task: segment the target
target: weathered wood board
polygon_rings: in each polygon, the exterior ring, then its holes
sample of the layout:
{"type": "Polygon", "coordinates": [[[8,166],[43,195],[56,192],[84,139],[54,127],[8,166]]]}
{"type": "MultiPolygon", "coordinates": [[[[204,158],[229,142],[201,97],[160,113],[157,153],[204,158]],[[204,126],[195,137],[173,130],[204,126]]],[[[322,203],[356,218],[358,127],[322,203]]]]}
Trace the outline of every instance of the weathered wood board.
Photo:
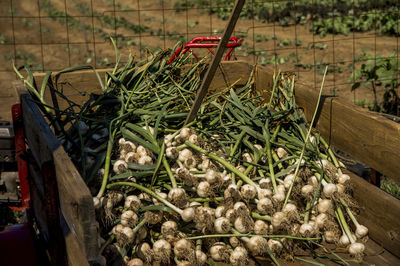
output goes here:
{"type": "Polygon", "coordinates": [[[360,208],[359,221],[362,224],[368,227],[369,231],[369,236],[376,242],[400,258],[400,201],[377,187],[370,184],[363,179],[351,173],[348,173],[351,177],[353,188],[353,196],[360,208]]]}
{"type": "Polygon", "coordinates": [[[41,203],[45,197],[45,185],[39,172],[50,163],[55,166],[55,176],[59,193],[60,205],[62,216],[65,221],[63,231],[66,235],[65,236],[66,245],[68,260],[73,265],[82,265],[74,258],[85,258],[85,261],[95,261],[98,257],[99,249],[97,235],[97,223],[95,219],[95,214],[92,197],[86,185],[60,144],[47,124],[45,120],[30,96],[26,94],[21,96],[21,101],[24,124],[24,129],[27,141],[35,162],[40,167],[30,167],[31,175],[35,185],[31,188],[36,190],[33,194],[35,198],[34,207],[37,212],[37,221],[45,236],[49,234],[49,225],[43,213],[45,206],[41,203]]]}
{"type": "MultiPolygon", "coordinates": [[[[330,144],[363,163],[375,169],[385,175],[399,181],[400,177],[400,124],[385,118],[382,116],[351,104],[345,100],[338,97],[332,97],[324,96],[322,99],[316,127],[330,144]]],[[[317,91],[298,85],[295,90],[296,100],[298,105],[304,108],[306,116],[310,121],[316,106],[318,95],[317,91]]]]}

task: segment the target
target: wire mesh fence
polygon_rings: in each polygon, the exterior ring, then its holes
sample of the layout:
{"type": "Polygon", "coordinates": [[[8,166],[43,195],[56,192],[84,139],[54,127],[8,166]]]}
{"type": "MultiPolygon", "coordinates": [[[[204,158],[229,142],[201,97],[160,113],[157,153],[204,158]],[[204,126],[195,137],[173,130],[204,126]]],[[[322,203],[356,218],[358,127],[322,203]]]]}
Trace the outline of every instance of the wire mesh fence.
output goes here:
{"type": "MultiPolygon", "coordinates": [[[[234,50],[234,58],[295,73],[298,81],[313,87],[319,87],[325,66],[329,66],[326,87],[330,94],[338,94],[356,101],[361,104],[370,104],[376,97],[383,97],[386,91],[395,88],[391,93],[398,92],[399,74],[400,0],[308,0],[274,1],[247,0],[233,35],[244,39],[242,45],[234,50]],[[362,89],[350,90],[363,83],[367,84],[362,89]]],[[[198,36],[220,36],[235,1],[221,0],[40,0],[0,0],[2,5],[0,12],[0,81],[3,88],[8,85],[10,80],[15,78],[12,69],[12,59],[18,67],[25,64],[35,71],[55,71],[75,65],[90,64],[98,68],[110,66],[115,62],[115,55],[109,37],[115,38],[122,55],[133,53],[138,58],[143,58],[148,53],[157,49],[173,48],[178,41],[185,43],[198,36]]],[[[4,91],[5,97],[11,93],[4,91]]]]}

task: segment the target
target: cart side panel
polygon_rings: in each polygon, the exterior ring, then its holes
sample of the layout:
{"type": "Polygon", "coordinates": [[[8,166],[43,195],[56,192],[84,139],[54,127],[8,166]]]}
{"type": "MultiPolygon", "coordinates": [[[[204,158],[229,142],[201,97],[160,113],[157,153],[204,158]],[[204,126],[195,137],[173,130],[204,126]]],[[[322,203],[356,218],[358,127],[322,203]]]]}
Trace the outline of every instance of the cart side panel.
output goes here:
{"type": "MultiPolygon", "coordinates": [[[[99,251],[97,235],[97,224],[95,217],[93,202],[92,198],[87,187],[80,176],[49,127],[30,95],[21,95],[21,102],[25,133],[28,145],[34,158],[35,163],[42,167],[38,167],[32,177],[34,182],[39,187],[38,192],[42,194],[47,189],[40,187],[45,185],[41,174],[44,165],[54,165],[62,217],[64,217],[67,228],[63,226],[62,230],[64,234],[65,243],[69,262],[73,262],[77,258],[81,257],[86,258],[85,262],[97,259],[99,251]]],[[[49,225],[43,222],[44,233],[49,231],[49,225]]],[[[45,195],[40,195],[45,199],[45,195]]],[[[42,211],[39,207],[37,211],[42,211]]]]}
{"type": "Polygon", "coordinates": [[[398,257],[400,257],[400,201],[389,194],[374,186],[356,175],[350,173],[353,187],[353,196],[356,201],[360,211],[359,216],[359,223],[368,227],[369,231],[369,235],[373,240],[398,257]]]}
{"type": "Polygon", "coordinates": [[[71,231],[75,232],[77,238],[80,242],[85,243],[86,256],[88,260],[93,260],[97,259],[99,250],[98,246],[97,237],[92,237],[97,235],[98,228],[93,203],[93,199],[88,188],[80,175],[68,156],[61,145],[53,154],[56,171],[61,204],[61,208],[66,221],[71,228],[71,231]]]}
{"type": "MultiPolygon", "coordinates": [[[[317,127],[326,140],[332,145],[385,175],[394,179],[400,181],[400,166],[398,162],[400,161],[400,143],[398,139],[400,135],[400,124],[396,123],[377,114],[353,105],[338,97],[323,96],[320,106],[320,110],[318,117],[317,127]]],[[[310,121],[314,112],[318,97],[318,92],[302,86],[297,86],[295,91],[297,104],[304,108],[306,116],[310,121]]]]}
{"type": "Polygon", "coordinates": [[[46,214],[46,209],[44,203],[45,202],[44,197],[44,192],[43,179],[40,175],[40,172],[37,166],[33,163],[29,163],[28,167],[29,171],[29,177],[30,177],[29,181],[31,196],[31,207],[36,223],[41,234],[41,238],[48,244],[49,236],[46,214]]]}

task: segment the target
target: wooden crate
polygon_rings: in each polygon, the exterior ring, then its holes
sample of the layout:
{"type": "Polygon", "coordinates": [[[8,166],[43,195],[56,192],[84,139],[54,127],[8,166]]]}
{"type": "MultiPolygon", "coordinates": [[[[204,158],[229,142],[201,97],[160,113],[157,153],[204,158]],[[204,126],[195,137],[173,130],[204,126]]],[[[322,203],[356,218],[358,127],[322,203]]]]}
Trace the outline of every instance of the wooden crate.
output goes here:
{"type": "MultiPolygon", "coordinates": [[[[32,172],[40,173],[44,165],[53,165],[55,169],[55,175],[58,187],[61,214],[61,218],[65,220],[63,232],[64,232],[68,260],[71,265],[82,265],[97,258],[99,251],[97,228],[91,194],[76,169],[51,131],[37,107],[28,95],[23,95],[22,100],[23,112],[27,141],[36,163],[36,170],[31,167],[32,172]]],[[[381,116],[352,105],[340,98],[324,96],[321,103],[317,119],[316,126],[329,143],[382,173],[400,181],[400,142],[397,141],[400,135],[400,125],[386,119],[381,116]]],[[[354,196],[360,206],[360,222],[369,228],[370,238],[366,246],[367,255],[364,259],[365,263],[380,265],[400,265],[400,201],[355,175],[351,173],[354,190],[354,196]]],[[[92,71],[80,71],[62,75],[58,82],[66,94],[75,101],[84,101],[90,92],[101,92],[96,77],[92,71]]],[[[253,67],[245,62],[238,61],[234,62],[222,62],[210,87],[217,90],[234,84],[240,86],[246,83],[253,67]]],[[[308,119],[312,116],[317,100],[318,92],[297,84],[295,93],[297,104],[303,108],[308,119]]],[[[256,76],[256,86],[268,96],[268,89],[272,87],[272,77],[270,69],[258,68],[256,76]]],[[[36,206],[35,210],[40,230],[44,233],[48,233],[45,217],[41,211],[42,206],[36,206]]],[[[43,190],[43,180],[39,173],[33,179],[38,191],[39,196],[44,197],[43,190]]],[[[35,74],[35,81],[40,87],[44,74],[35,74]]],[[[108,69],[97,70],[102,78],[108,69]]],[[[50,95],[46,95],[47,102],[51,102],[50,95]]]]}

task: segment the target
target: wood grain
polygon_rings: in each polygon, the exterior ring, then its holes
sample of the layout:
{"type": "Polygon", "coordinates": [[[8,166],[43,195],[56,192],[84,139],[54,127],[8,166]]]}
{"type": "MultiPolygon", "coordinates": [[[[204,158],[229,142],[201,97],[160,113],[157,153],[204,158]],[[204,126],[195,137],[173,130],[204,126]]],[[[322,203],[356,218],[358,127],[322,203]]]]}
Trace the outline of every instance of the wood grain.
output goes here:
{"type": "MultiPolygon", "coordinates": [[[[84,255],[88,261],[95,260],[99,257],[99,251],[97,233],[97,223],[95,219],[95,215],[92,197],[86,185],[76,169],[49,127],[30,95],[21,95],[22,112],[24,123],[24,127],[27,143],[32,153],[35,162],[39,167],[42,172],[42,167],[46,165],[50,162],[54,163],[56,177],[59,194],[61,212],[69,228],[68,231],[79,244],[79,249],[84,255]]],[[[36,203],[33,204],[39,213],[43,211],[39,203],[45,199],[43,185],[43,178],[37,173],[33,172],[33,179],[37,187],[36,203]]],[[[43,222],[43,232],[49,231],[45,222],[43,222]]],[[[37,215],[41,221],[45,221],[40,213],[37,215]]],[[[66,243],[67,249],[71,243],[66,243]]]]}
{"type": "Polygon", "coordinates": [[[351,173],[348,173],[351,177],[352,184],[354,188],[353,196],[360,208],[359,221],[362,224],[368,227],[369,231],[369,236],[376,242],[395,255],[400,257],[400,201],[389,194],[370,184],[363,179],[351,173]]]}
{"type": "Polygon", "coordinates": [[[77,170],[62,147],[60,146],[53,154],[60,196],[61,209],[67,223],[70,227],[71,233],[75,235],[85,253],[88,260],[94,260],[98,257],[98,253],[97,224],[95,217],[95,212],[93,204],[93,199],[88,188],[77,170]]]}

